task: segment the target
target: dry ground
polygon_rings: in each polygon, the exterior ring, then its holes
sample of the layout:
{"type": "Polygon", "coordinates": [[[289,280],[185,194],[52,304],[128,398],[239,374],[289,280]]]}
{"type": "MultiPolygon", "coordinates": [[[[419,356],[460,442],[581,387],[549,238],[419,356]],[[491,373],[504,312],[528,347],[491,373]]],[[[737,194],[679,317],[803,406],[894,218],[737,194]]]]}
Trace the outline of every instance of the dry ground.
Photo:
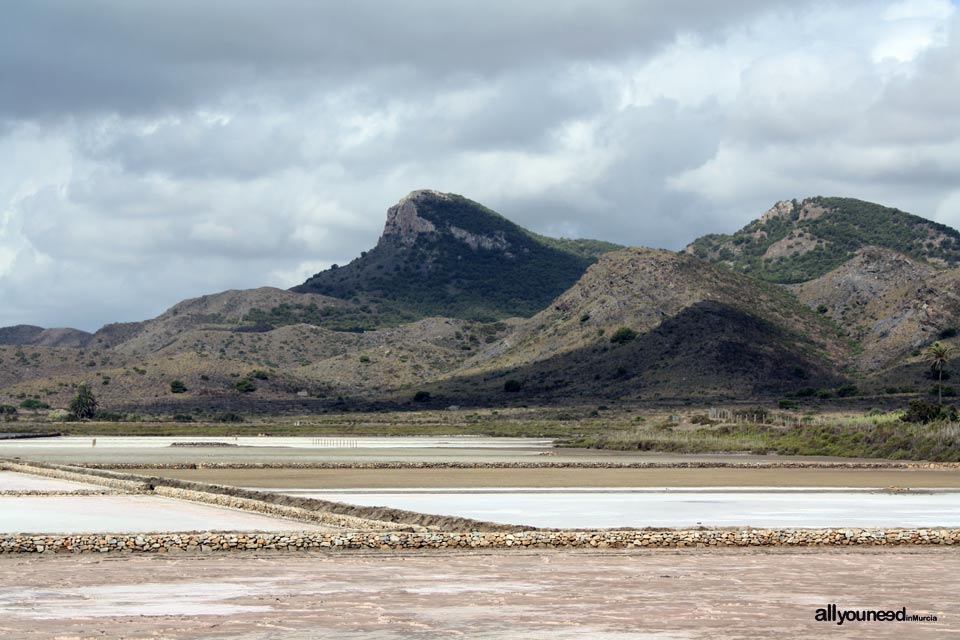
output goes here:
{"type": "Polygon", "coordinates": [[[818,550],[713,550],[588,552],[225,554],[221,555],[14,556],[0,558],[0,632],[11,638],[447,638],[451,637],[540,638],[821,638],[839,634],[846,638],[947,638],[960,636],[960,595],[952,587],[960,570],[960,549],[818,550]],[[913,613],[934,613],[938,623],[816,623],[815,610],[832,602],[843,608],[907,609],[913,613]]]}

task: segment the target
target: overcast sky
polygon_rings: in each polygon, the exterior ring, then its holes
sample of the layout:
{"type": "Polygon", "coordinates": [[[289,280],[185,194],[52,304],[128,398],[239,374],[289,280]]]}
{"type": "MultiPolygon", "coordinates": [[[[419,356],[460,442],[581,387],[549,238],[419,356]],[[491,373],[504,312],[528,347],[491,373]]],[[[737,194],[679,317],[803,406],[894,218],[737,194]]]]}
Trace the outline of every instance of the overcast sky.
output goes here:
{"type": "Polygon", "coordinates": [[[22,323],[95,329],[104,323],[150,318],[181,299],[231,288],[290,287],[334,262],[343,263],[376,244],[388,207],[414,188],[429,188],[463,194],[540,233],[677,249],[702,233],[734,231],[781,199],[823,194],[870,199],[960,228],[960,9],[948,0],[807,2],[670,0],[378,1],[117,0],[53,1],[4,2],[0,19],[0,326],[22,323]]]}

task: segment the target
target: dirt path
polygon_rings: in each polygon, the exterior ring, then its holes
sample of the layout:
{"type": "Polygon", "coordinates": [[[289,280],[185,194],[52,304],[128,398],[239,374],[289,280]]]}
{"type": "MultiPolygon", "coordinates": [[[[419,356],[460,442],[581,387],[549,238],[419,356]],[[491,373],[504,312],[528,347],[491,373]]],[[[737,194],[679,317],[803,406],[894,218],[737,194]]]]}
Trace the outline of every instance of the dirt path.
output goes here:
{"type": "Polygon", "coordinates": [[[377,639],[471,637],[506,639],[631,638],[820,638],[840,633],[846,638],[944,638],[960,633],[960,595],[952,588],[960,571],[960,549],[912,550],[702,550],[604,553],[540,552],[489,553],[216,555],[0,557],[0,631],[12,638],[299,638],[340,637],[377,639]],[[900,609],[939,616],[938,622],[914,623],[877,622],[844,624],[815,622],[816,609],[830,604],[845,608],[900,609]]]}
{"type": "Polygon", "coordinates": [[[245,487],[318,489],[337,488],[550,487],[707,487],[713,486],[822,487],[841,487],[960,488],[960,470],[793,469],[789,468],[758,469],[705,468],[699,469],[595,469],[245,469],[139,470],[134,473],[245,487]]]}

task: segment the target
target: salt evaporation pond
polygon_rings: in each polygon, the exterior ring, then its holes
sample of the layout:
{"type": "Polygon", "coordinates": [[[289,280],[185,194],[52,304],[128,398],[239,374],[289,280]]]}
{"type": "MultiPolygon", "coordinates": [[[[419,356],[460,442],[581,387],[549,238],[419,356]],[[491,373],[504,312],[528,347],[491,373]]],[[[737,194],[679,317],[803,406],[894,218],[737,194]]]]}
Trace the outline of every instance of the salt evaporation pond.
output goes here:
{"type": "Polygon", "coordinates": [[[53,496],[0,498],[0,533],[29,533],[48,534],[181,532],[202,531],[248,531],[269,532],[317,530],[322,528],[308,524],[236,510],[153,496],[118,495],[114,496],[53,496]]]}
{"type": "Polygon", "coordinates": [[[385,492],[376,490],[308,491],[282,491],[289,495],[302,496],[366,506],[385,506],[433,514],[464,517],[493,522],[549,528],[696,527],[818,528],[823,527],[921,527],[960,526],[960,492],[944,491],[895,493],[820,488],[787,490],[679,490],[671,489],[641,490],[629,489],[609,490],[557,489],[545,491],[533,489],[469,490],[413,490],[385,492]]]}
{"type": "Polygon", "coordinates": [[[144,449],[196,444],[210,447],[214,452],[219,444],[224,447],[273,447],[311,449],[409,449],[541,449],[553,447],[553,439],[468,436],[430,437],[420,436],[398,437],[340,437],[202,436],[67,436],[38,439],[4,440],[0,445],[0,453],[16,455],[18,450],[29,449],[38,451],[60,449],[144,449]]]}

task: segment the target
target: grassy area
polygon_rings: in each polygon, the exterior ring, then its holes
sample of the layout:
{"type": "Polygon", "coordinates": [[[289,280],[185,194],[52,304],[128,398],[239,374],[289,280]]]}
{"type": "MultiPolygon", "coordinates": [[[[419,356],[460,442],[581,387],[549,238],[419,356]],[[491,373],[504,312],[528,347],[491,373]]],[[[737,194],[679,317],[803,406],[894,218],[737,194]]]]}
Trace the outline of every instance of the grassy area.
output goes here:
{"type": "Polygon", "coordinates": [[[411,436],[478,435],[508,437],[548,437],[558,439],[562,446],[683,453],[734,452],[944,461],[960,461],[960,425],[946,423],[910,424],[900,421],[901,412],[867,415],[807,416],[792,424],[781,415],[768,415],[768,422],[779,420],[781,424],[718,424],[697,413],[681,417],[680,423],[669,421],[667,414],[641,415],[628,410],[599,411],[589,408],[561,410],[541,407],[475,411],[427,411],[304,416],[286,419],[257,418],[238,423],[148,421],[138,422],[5,422],[3,432],[59,432],[65,435],[166,436],[411,436]]]}
{"type": "Polygon", "coordinates": [[[400,436],[479,435],[507,437],[543,437],[574,439],[601,434],[626,423],[622,415],[602,416],[594,410],[576,410],[561,412],[554,409],[519,409],[471,411],[434,411],[316,415],[286,418],[249,418],[239,423],[155,421],[122,422],[59,422],[23,421],[4,423],[0,431],[17,432],[59,432],[65,435],[182,436],[253,436],[262,434],[274,436],[400,436]]]}
{"type": "Polygon", "coordinates": [[[722,452],[776,453],[782,455],[808,455],[907,460],[960,461],[960,425],[945,423],[923,425],[905,423],[899,420],[900,412],[894,412],[877,416],[829,418],[817,424],[803,424],[792,426],[778,426],[753,424],[711,425],[692,430],[680,430],[664,424],[651,427],[636,427],[605,434],[593,435],[571,441],[568,445],[621,450],[643,450],[693,453],[722,452]]]}

